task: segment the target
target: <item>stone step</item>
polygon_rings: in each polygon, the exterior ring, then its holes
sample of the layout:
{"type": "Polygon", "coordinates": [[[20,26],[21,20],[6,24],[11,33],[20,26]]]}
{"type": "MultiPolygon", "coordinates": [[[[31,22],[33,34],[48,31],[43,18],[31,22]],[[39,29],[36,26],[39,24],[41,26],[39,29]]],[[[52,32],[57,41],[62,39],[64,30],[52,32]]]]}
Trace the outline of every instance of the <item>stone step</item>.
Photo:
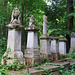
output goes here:
{"type": "MultiPolygon", "coordinates": [[[[42,66],[43,70],[37,70],[36,67],[30,68],[29,69],[29,73],[31,73],[31,75],[45,75],[46,71],[44,69],[48,70],[51,74],[52,71],[53,75],[59,75],[59,70],[63,69],[59,66],[57,65],[61,65],[64,66],[63,70],[68,70],[70,66],[70,63],[66,62],[59,62],[59,64],[56,62],[52,62],[54,63],[50,63],[50,65],[44,66],[42,66]]],[[[21,69],[23,70],[15,71],[9,71],[8,73],[12,75],[22,75],[24,73],[25,69],[21,69]]]]}

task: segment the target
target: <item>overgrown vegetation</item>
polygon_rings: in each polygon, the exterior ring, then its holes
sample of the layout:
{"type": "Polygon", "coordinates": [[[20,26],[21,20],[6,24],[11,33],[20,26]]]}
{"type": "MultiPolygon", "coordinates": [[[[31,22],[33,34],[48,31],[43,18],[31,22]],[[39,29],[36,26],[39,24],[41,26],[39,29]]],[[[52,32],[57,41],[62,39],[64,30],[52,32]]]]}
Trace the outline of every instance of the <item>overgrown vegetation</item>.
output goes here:
{"type": "MultiPolygon", "coordinates": [[[[25,66],[20,63],[9,64],[5,66],[1,65],[1,60],[3,55],[6,50],[7,44],[7,30],[6,25],[10,23],[11,16],[12,10],[16,7],[18,7],[20,11],[21,15],[21,22],[24,27],[28,26],[30,17],[33,15],[34,15],[36,21],[35,25],[39,27],[40,29],[39,33],[38,33],[40,38],[40,34],[41,36],[43,31],[42,27],[43,29],[43,15],[46,15],[48,18],[48,27],[47,25],[48,29],[47,30],[49,35],[52,36],[57,36],[59,37],[63,35],[64,36],[68,39],[68,42],[69,40],[69,36],[71,32],[75,32],[75,22],[72,21],[75,20],[75,0],[4,0],[0,0],[0,66],[1,70],[0,71],[0,75],[2,74],[3,75],[7,75],[9,74],[5,74],[5,70],[15,70],[15,71],[20,69],[25,66]],[[45,2],[47,1],[47,3],[45,2]]],[[[23,30],[22,33],[22,49],[24,53],[24,51],[26,46],[27,38],[26,40],[27,36],[27,32],[23,30]]],[[[69,53],[67,54],[68,58],[67,58],[62,61],[69,61],[73,59],[74,57],[75,59],[75,53],[69,53]]],[[[62,75],[68,74],[68,75],[73,74],[74,74],[74,65],[72,65],[69,71],[65,71],[64,74],[62,72],[62,75]]],[[[40,62],[40,61],[45,65],[49,64],[45,62],[48,61],[44,58],[42,58],[42,59],[38,61],[40,62]],[[45,63],[47,64],[44,64],[45,63]]],[[[29,66],[32,67],[37,65],[39,69],[42,69],[42,67],[38,66],[39,64],[41,65],[41,63],[39,63],[38,62],[32,65],[29,66]]],[[[2,58],[6,60],[8,60],[7,55],[2,58]]],[[[70,47],[68,44],[67,47],[70,47]]],[[[66,43],[69,44],[69,43],[70,42],[66,43]]],[[[67,49],[68,51],[70,50],[68,49],[67,49]]],[[[26,75],[26,70],[25,73],[26,75]]],[[[62,65],[61,67],[63,67],[62,65]]],[[[40,44],[40,41],[39,42],[40,44]]]]}
{"type": "MultiPolygon", "coordinates": [[[[13,71],[11,70],[16,71],[17,71],[21,69],[26,69],[26,66],[21,62],[14,62],[13,64],[1,65],[0,66],[0,75],[8,75],[7,72],[8,71],[13,71]]],[[[24,74],[26,73],[25,71],[24,74]]],[[[29,75],[29,74],[28,73],[28,75],[29,75]]]]}

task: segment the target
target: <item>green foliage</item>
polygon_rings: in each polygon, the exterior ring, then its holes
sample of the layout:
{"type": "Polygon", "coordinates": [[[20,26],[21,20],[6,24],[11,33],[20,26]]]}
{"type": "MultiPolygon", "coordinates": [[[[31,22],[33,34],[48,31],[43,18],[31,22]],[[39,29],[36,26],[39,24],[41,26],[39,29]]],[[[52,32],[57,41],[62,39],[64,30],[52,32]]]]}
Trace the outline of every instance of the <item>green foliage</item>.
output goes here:
{"type": "Polygon", "coordinates": [[[23,63],[19,62],[15,62],[12,64],[8,64],[4,66],[5,65],[0,65],[0,69],[8,70],[12,70],[17,71],[21,69],[26,69],[26,67],[23,63]]]}
{"type": "Polygon", "coordinates": [[[25,70],[23,74],[24,75],[32,75],[29,73],[27,72],[29,71],[25,70]]]}
{"type": "Polygon", "coordinates": [[[8,72],[7,74],[3,68],[1,71],[0,69],[0,75],[8,75],[8,72]]]}
{"type": "Polygon", "coordinates": [[[0,52],[3,54],[6,50],[7,44],[7,40],[4,36],[1,40],[0,38],[0,52]]]}
{"type": "Polygon", "coordinates": [[[74,52],[72,53],[67,53],[67,57],[71,58],[75,58],[75,53],[74,52]]]}
{"type": "Polygon", "coordinates": [[[2,57],[6,62],[8,58],[9,59],[11,58],[9,57],[8,57],[9,51],[10,53],[10,47],[7,51],[6,55],[2,55],[4,56],[2,57]]]}
{"type": "Polygon", "coordinates": [[[31,65],[30,63],[29,67],[34,67],[39,65],[39,63],[37,62],[31,65]]]}
{"type": "Polygon", "coordinates": [[[38,70],[42,70],[44,69],[40,66],[37,66],[36,69],[38,70]]]}
{"type": "Polygon", "coordinates": [[[42,60],[41,58],[41,63],[46,63],[47,61],[47,59],[43,56],[42,60]]]}
{"type": "Polygon", "coordinates": [[[7,44],[6,37],[5,39],[4,37],[0,39],[0,63],[1,65],[1,60],[4,52],[6,51],[7,44]]]}
{"type": "Polygon", "coordinates": [[[60,74],[63,75],[75,75],[75,65],[71,65],[70,70],[65,70],[67,71],[60,70],[60,74]]]}

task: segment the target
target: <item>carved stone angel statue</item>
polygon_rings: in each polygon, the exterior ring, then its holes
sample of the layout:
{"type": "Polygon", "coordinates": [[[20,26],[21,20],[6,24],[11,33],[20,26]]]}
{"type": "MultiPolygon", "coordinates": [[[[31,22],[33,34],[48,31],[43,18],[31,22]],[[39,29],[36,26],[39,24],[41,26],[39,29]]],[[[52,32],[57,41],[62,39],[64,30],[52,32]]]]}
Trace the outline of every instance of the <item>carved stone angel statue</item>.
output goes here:
{"type": "Polygon", "coordinates": [[[35,21],[35,19],[32,15],[29,22],[29,26],[30,26],[34,25],[35,21]]]}
{"type": "Polygon", "coordinates": [[[18,8],[14,8],[14,10],[12,12],[10,24],[20,24],[20,12],[18,8]]]}

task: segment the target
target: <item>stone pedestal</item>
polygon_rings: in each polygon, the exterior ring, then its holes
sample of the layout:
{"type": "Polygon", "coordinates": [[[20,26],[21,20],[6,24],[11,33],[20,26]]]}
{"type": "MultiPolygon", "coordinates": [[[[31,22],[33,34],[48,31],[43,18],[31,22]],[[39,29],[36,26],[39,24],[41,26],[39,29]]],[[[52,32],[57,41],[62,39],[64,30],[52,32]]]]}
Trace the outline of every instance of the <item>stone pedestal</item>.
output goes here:
{"type": "Polygon", "coordinates": [[[70,38],[70,52],[75,52],[75,32],[72,32],[70,36],[71,40],[70,38]]]}
{"type": "Polygon", "coordinates": [[[50,50],[53,56],[53,60],[58,60],[60,58],[59,53],[59,48],[58,37],[52,37],[51,40],[51,50],[50,50]]]}
{"type": "Polygon", "coordinates": [[[29,64],[33,64],[37,62],[38,62],[38,61],[40,58],[40,51],[37,49],[26,49],[25,52],[25,59],[26,63],[29,62],[29,64]]]}
{"type": "Polygon", "coordinates": [[[20,30],[12,29],[8,29],[8,37],[7,46],[7,50],[4,54],[4,57],[6,55],[8,50],[10,50],[8,54],[9,59],[10,58],[7,62],[7,64],[10,63],[12,63],[17,60],[18,61],[20,61],[24,63],[25,62],[23,58],[23,54],[21,50],[21,31],[20,30]]]}
{"type": "Polygon", "coordinates": [[[52,57],[51,58],[50,47],[50,37],[47,35],[43,34],[40,38],[40,48],[41,58],[44,57],[47,59],[51,59],[52,57]]]}
{"type": "Polygon", "coordinates": [[[66,43],[67,39],[63,37],[62,36],[59,40],[59,53],[62,55],[66,55],[66,43]]]}
{"type": "Polygon", "coordinates": [[[40,60],[40,50],[38,50],[38,36],[37,31],[40,29],[38,28],[34,25],[32,25],[27,27],[24,29],[28,31],[27,44],[27,49],[25,51],[25,56],[24,54],[25,58],[25,61],[26,63],[29,62],[29,64],[34,64],[36,61],[37,63],[39,58],[40,60]]]}
{"type": "Polygon", "coordinates": [[[15,8],[12,13],[11,21],[10,24],[6,25],[6,26],[8,29],[8,37],[7,46],[7,50],[4,54],[4,58],[2,59],[2,64],[5,62],[3,60],[5,60],[5,56],[8,56],[6,57],[11,59],[6,59],[7,62],[5,63],[10,64],[8,63],[14,64],[12,63],[16,61],[19,62],[23,62],[21,63],[25,64],[25,60],[24,60],[22,51],[21,50],[21,31],[23,28],[24,27],[20,24],[20,20],[19,17],[20,13],[18,8],[15,8]],[[14,12],[15,12],[15,13],[14,14],[14,12]],[[13,17],[14,17],[14,18],[13,19],[13,17]]]}

